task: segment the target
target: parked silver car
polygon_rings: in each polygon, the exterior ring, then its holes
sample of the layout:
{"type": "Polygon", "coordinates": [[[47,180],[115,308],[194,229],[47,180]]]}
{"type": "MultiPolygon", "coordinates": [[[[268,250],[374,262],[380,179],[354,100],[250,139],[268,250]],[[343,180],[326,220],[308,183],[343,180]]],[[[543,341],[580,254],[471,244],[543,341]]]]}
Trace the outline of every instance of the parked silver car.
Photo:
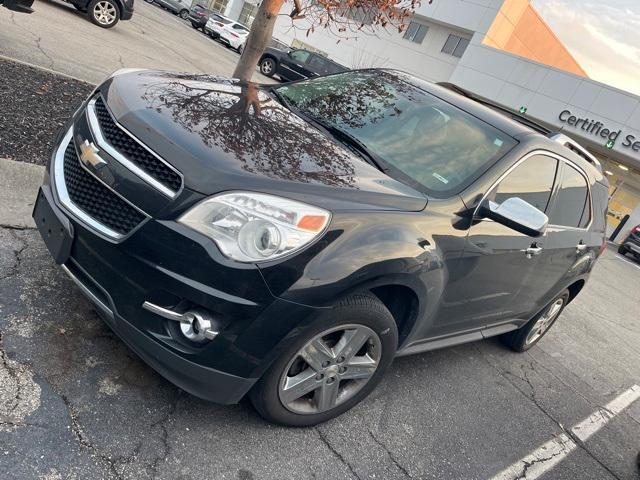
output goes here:
{"type": "Polygon", "coordinates": [[[187,0],[144,0],[150,3],[156,3],[165,8],[171,11],[175,14],[179,16],[183,19],[187,19],[189,16],[190,3],[187,2],[187,0]]]}

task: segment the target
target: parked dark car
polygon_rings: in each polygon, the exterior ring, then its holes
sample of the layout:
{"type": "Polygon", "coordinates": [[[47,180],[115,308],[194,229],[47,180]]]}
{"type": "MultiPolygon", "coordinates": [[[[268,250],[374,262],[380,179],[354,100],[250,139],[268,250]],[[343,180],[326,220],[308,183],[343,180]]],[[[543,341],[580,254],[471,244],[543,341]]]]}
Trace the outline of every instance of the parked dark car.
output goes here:
{"type": "Polygon", "coordinates": [[[105,28],[112,28],[121,20],[128,20],[132,18],[134,10],[134,0],[65,0],[72,4],[78,10],[86,13],[90,21],[100,27],[105,28]]]}
{"type": "Polygon", "coordinates": [[[181,389],[212,402],[235,403],[247,395],[263,418],[285,425],[313,425],[341,414],[365,398],[379,382],[395,356],[407,355],[499,335],[510,348],[522,352],[535,345],[583,288],[604,245],[608,185],[599,168],[567,146],[453,91],[389,69],[353,71],[279,86],[262,86],[195,74],[129,70],[118,72],[101,84],[61,130],[32,214],[48,250],[114,331],[145,361],[181,389]]]}
{"type": "Polygon", "coordinates": [[[321,55],[302,49],[295,49],[288,51],[267,47],[258,64],[261,73],[266,76],[271,77],[276,74],[284,81],[289,81],[310,78],[347,71],[347,68],[321,55]]]}
{"type": "Polygon", "coordinates": [[[625,239],[621,243],[618,248],[618,253],[625,255],[629,253],[633,254],[634,258],[640,262],[640,225],[633,228],[625,239]]]}
{"type": "Polygon", "coordinates": [[[15,11],[21,13],[33,13],[33,9],[31,7],[33,4],[34,0],[0,0],[0,6],[3,6],[11,11],[15,11]]]}
{"type": "Polygon", "coordinates": [[[212,12],[210,10],[199,4],[194,4],[191,8],[189,12],[188,18],[191,23],[192,27],[196,29],[201,29],[204,33],[204,28],[209,18],[209,16],[212,12]]]}

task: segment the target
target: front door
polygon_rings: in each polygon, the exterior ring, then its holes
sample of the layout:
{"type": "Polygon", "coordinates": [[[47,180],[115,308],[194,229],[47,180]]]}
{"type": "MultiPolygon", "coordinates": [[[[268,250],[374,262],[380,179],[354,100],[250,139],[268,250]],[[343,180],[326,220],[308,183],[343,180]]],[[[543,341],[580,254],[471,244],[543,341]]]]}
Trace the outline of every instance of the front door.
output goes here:
{"type": "MultiPolygon", "coordinates": [[[[545,290],[545,279],[540,277],[537,267],[545,253],[547,236],[531,237],[486,218],[476,218],[469,229],[463,253],[451,274],[448,285],[443,295],[433,332],[434,336],[481,328],[505,320],[518,318],[526,311],[529,297],[534,298],[545,290]]],[[[499,204],[511,197],[518,197],[544,212],[548,211],[554,187],[558,162],[555,158],[538,154],[526,157],[489,191],[483,203],[490,200],[499,204]]]]}
{"type": "Polygon", "coordinates": [[[280,68],[281,66],[281,74],[285,76],[289,80],[296,80],[306,78],[308,77],[307,62],[312,53],[305,50],[294,50],[282,58],[280,68]]]}

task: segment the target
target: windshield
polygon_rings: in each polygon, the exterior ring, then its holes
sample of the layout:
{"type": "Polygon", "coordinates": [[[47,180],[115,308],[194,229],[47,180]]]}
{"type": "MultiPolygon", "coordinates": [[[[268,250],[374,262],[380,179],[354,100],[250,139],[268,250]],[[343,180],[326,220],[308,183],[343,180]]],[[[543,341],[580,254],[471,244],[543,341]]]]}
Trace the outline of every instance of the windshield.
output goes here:
{"type": "Polygon", "coordinates": [[[364,145],[389,173],[420,187],[435,196],[441,197],[459,192],[517,143],[514,139],[483,121],[403,80],[401,74],[385,71],[354,71],[300,82],[281,87],[276,90],[291,106],[320,123],[340,130],[364,145]]]}

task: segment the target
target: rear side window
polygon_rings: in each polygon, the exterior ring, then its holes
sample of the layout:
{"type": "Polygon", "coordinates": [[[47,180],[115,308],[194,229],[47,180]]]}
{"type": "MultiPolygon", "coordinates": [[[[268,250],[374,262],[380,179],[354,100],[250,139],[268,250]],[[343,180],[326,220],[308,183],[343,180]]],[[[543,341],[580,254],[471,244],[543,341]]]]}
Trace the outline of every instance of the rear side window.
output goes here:
{"type": "Polygon", "coordinates": [[[585,228],[589,224],[591,213],[590,208],[587,182],[584,176],[571,166],[565,165],[560,186],[553,210],[550,219],[550,224],[562,226],[585,228]]]}
{"type": "Polygon", "coordinates": [[[503,179],[488,198],[499,204],[512,197],[518,197],[544,212],[548,209],[558,166],[558,161],[554,158],[543,155],[534,155],[521,163],[503,179]]]}
{"type": "Polygon", "coordinates": [[[320,57],[316,55],[313,55],[308,62],[309,67],[314,69],[315,71],[324,73],[326,69],[326,62],[320,57]]]}

